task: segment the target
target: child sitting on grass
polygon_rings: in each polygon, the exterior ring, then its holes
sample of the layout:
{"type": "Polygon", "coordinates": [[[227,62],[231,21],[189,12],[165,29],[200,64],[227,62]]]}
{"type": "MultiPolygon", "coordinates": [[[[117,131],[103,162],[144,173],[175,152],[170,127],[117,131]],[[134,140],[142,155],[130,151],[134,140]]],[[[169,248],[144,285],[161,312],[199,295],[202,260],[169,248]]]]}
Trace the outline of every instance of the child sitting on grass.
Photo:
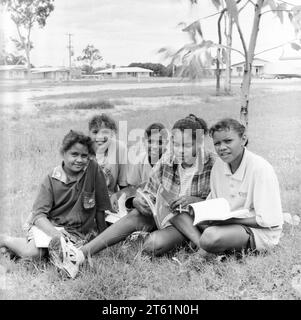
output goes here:
{"type": "Polygon", "coordinates": [[[245,147],[248,142],[244,126],[236,120],[229,118],[220,121],[210,128],[209,133],[212,138],[215,149],[219,157],[213,166],[210,179],[211,192],[207,199],[223,198],[228,201],[231,211],[241,210],[241,216],[222,221],[210,221],[206,227],[198,226],[192,226],[192,218],[183,213],[179,218],[191,218],[190,228],[182,229],[179,223],[178,228],[204,253],[220,253],[238,251],[245,249],[253,251],[265,251],[277,245],[280,239],[283,222],[283,218],[278,180],[273,168],[266,160],[250,151],[245,147]]]}
{"type": "Polygon", "coordinates": [[[89,134],[94,144],[94,148],[96,155],[96,159],[103,171],[105,176],[108,189],[110,195],[127,186],[126,176],[127,156],[127,147],[120,141],[116,139],[117,129],[116,122],[106,114],[102,113],[102,114],[93,116],[89,122],[89,134]]]}
{"type": "Polygon", "coordinates": [[[128,185],[136,187],[138,186],[145,185],[149,177],[151,171],[155,164],[156,164],[167,149],[168,139],[168,134],[166,129],[164,125],[160,123],[153,123],[145,129],[144,138],[144,150],[139,154],[135,160],[135,163],[129,163],[127,169],[127,181],[128,185]]]}
{"type": "Polygon", "coordinates": [[[79,132],[71,131],[64,137],[60,151],[63,159],[62,164],[54,168],[51,173],[46,176],[41,185],[39,192],[33,205],[29,220],[29,229],[26,238],[20,238],[3,235],[0,236],[0,248],[6,248],[19,257],[43,257],[47,252],[47,244],[40,247],[37,245],[46,234],[51,238],[59,236],[63,236],[70,240],[76,244],[81,245],[96,235],[96,228],[99,234],[105,229],[104,211],[112,209],[110,203],[104,175],[95,160],[90,160],[90,156],[94,154],[92,140],[88,137],[79,132]]]}
{"type": "MultiPolygon", "coordinates": [[[[208,131],[206,122],[203,120],[193,115],[189,116],[176,122],[173,127],[172,134],[172,152],[166,152],[157,163],[152,170],[143,192],[149,195],[151,201],[156,202],[156,195],[161,185],[169,192],[175,195],[174,202],[170,204],[172,210],[176,210],[181,205],[184,209],[188,204],[201,201],[206,199],[210,191],[210,174],[215,158],[213,154],[204,150],[203,145],[204,134],[208,131]]],[[[154,255],[161,255],[174,248],[186,242],[188,238],[173,224],[173,220],[177,218],[176,214],[167,225],[159,229],[155,222],[152,212],[142,197],[138,195],[133,202],[135,209],[110,226],[102,233],[79,249],[75,248],[70,248],[65,242],[64,237],[57,237],[53,239],[54,245],[57,249],[57,257],[59,257],[56,264],[58,268],[63,269],[62,266],[69,265],[76,271],[89,255],[93,255],[102,250],[125,239],[135,231],[147,231],[151,232],[144,243],[143,248],[144,252],[154,255]]]]}

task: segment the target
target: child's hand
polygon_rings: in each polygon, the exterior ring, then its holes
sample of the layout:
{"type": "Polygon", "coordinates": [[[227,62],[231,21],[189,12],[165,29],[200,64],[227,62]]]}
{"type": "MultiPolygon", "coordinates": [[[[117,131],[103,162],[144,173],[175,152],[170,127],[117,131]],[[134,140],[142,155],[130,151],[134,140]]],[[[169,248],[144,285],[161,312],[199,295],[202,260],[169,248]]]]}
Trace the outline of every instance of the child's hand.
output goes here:
{"type": "Polygon", "coordinates": [[[119,207],[118,205],[118,201],[116,193],[114,194],[112,194],[110,198],[111,205],[114,212],[118,212],[119,207]]]}
{"type": "Polygon", "coordinates": [[[180,197],[174,201],[170,203],[170,206],[171,210],[174,210],[181,205],[182,208],[184,208],[188,205],[192,203],[194,203],[199,201],[201,200],[197,197],[189,196],[182,196],[180,197]]]}

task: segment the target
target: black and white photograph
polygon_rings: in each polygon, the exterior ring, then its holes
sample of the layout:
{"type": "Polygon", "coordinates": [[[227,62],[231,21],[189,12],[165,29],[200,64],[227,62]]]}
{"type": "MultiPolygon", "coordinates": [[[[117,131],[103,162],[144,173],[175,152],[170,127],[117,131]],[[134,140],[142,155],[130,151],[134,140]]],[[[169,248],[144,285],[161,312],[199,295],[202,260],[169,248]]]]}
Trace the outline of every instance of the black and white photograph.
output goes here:
{"type": "Polygon", "coordinates": [[[97,316],[120,317],[202,315],[201,301],[301,300],[301,0],[0,0],[0,177],[0,300],[94,300],[108,302],[97,308],[97,316]]]}

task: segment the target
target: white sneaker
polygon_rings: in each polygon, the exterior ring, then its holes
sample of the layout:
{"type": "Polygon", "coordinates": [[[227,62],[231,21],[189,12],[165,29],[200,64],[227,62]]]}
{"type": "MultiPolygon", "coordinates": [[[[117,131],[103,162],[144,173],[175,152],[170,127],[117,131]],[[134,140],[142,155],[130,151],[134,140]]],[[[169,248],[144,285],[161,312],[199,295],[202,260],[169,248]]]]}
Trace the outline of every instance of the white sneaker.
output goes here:
{"type": "Polygon", "coordinates": [[[79,270],[79,265],[83,263],[85,259],[83,252],[75,247],[69,240],[62,237],[56,237],[52,238],[49,244],[49,248],[50,261],[58,268],[66,272],[69,277],[75,278],[79,270]]]}

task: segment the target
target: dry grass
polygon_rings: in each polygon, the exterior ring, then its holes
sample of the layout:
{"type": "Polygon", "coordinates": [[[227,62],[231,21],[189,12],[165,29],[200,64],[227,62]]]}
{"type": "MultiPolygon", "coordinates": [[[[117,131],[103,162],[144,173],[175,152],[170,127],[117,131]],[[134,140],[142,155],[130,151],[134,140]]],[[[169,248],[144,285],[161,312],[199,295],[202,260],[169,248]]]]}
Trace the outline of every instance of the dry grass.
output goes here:
{"type": "MultiPolygon", "coordinates": [[[[285,225],[280,245],[267,254],[256,256],[245,256],[239,260],[231,256],[224,263],[213,260],[203,263],[198,257],[198,253],[189,253],[182,248],[160,258],[151,259],[141,254],[141,241],[121,243],[100,253],[93,258],[94,266],[85,266],[76,280],[62,279],[50,264],[44,261],[38,262],[19,260],[15,262],[0,256],[0,263],[8,269],[6,276],[6,290],[0,290],[0,298],[7,299],[127,299],[133,296],[148,299],[298,299],[290,285],[293,274],[293,266],[301,264],[301,233],[300,226],[285,225]],[[174,255],[181,263],[173,260],[174,255]]],[[[87,132],[87,119],[94,112],[66,109],[58,110],[50,108],[47,111],[24,115],[18,113],[14,114],[1,115],[2,125],[0,131],[3,151],[0,155],[1,166],[0,205],[1,217],[0,232],[7,232],[13,235],[22,235],[22,220],[29,212],[40,182],[44,175],[60,162],[59,147],[63,135],[72,128],[87,132]]],[[[300,215],[301,211],[300,195],[301,187],[301,110],[299,106],[301,98],[301,92],[275,92],[271,95],[268,88],[263,87],[254,91],[250,103],[250,149],[262,155],[272,163],[279,177],[284,211],[300,215]]],[[[127,102],[129,108],[107,110],[117,120],[128,120],[128,130],[135,128],[145,128],[150,122],[160,121],[170,128],[175,120],[192,112],[203,117],[212,125],[217,119],[227,116],[236,116],[239,112],[239,104],[237,95],[228,98],[212,96],[212,88],[203,89],[196,94],[194,85],[189,94],[189,89],[177,89],[185,106],[172,100],[159,108],[144,108],[157,94],[165,99],[174,95],[175,88],[156,89],[110,92],[110,99],[127,102]]],[[[209,140],[208,145],[212,148],[209,140]]]]}

